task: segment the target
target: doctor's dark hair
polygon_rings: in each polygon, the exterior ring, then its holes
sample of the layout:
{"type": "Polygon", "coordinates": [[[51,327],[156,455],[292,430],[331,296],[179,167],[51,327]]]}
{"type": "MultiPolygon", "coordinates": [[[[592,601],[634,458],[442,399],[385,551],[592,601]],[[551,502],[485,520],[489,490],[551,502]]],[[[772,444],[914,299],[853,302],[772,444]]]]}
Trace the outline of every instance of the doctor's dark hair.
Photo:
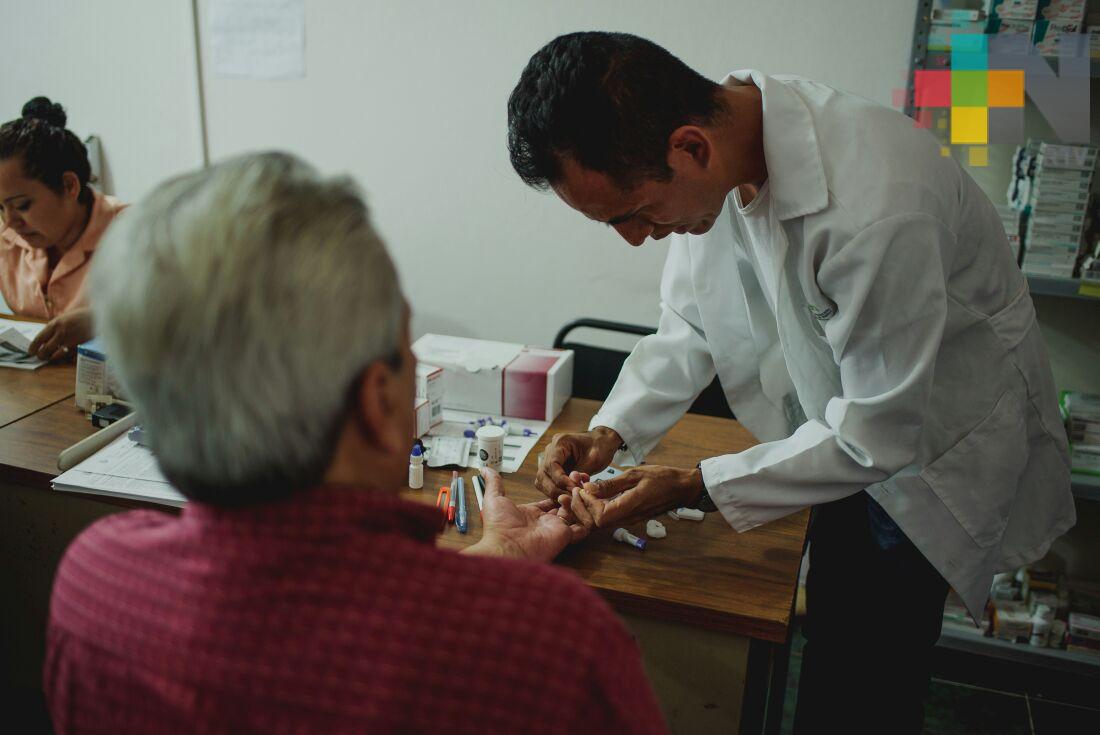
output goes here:
{"type": "Polygon", "coordinates": [[[684,124],[709,124],[723,108],[719,96],[720,86],[694,71],[675,56],[651,41],[625,33],[579,32],[556,37],[532,56],[508,100],[508,144],[511,163],[522,181],[541,191],[560,180],[563,158],[570,158],[585,168],[608,175],[617,186],[627,191],[644,179],[666,181],[672,176],[666,160],[669,134],[684,124]]]}
{"type": "Polygon", "coordinates": [[[21,117],[0,125],[0,160],[21,157],[25,177],[41,182],[57,193],[63,192],[63,174],[70,171],[76,175],[80,184],[79,202],[86,204],[92,200],[92,193],[88,186],[91,170],[86,147],[78,137],[65,127],[67,119],[63,106],[39,95],[23,105],[21,117]]]}

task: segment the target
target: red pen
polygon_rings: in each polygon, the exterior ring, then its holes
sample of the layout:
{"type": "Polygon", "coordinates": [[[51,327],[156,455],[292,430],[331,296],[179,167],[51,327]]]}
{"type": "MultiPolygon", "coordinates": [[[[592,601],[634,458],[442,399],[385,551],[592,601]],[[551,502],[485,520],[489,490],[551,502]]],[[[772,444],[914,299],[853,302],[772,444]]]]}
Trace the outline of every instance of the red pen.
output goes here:
{"type": "Polygon", "coordinates": [[[453,523],[455,519],[457,494],[456,489],[458,475],[457,471],[453,471],[451,484],[449,490],[449,505],[447,515],[447,519],[449,523],[453,523]]]}

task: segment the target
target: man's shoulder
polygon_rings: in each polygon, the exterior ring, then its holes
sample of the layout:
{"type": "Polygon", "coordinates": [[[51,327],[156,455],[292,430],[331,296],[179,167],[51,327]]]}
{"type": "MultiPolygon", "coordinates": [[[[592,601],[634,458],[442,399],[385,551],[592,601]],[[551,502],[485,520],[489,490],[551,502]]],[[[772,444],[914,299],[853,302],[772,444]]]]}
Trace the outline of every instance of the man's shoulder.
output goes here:
{"type": "Polygon", "coordinates": [[[178,518],[161,511],[149,510],[135,510],[109,516],[96,521],[78,535],[70,545],[65,555],[66,559],[101,550],[105,547],[111,547],[114,552],[129,547],[139,547],[150,533],[160,535],[170,531],[180,522],[178,518]]]}
{"type": "Polygon", "coordinates": [[[900,212],[926,213],[948,223],[954,220],[959,196],[959,170],[953,159],[942,155],[940,143],[928,130],[918,127],[914,120],[889,107],[820,82],[791,77],[786,83],[798,94],[810,111],[830,197],[830,207],[825,211],[831,222],[839,214],[850,219],[853,232],[900,212]]]}

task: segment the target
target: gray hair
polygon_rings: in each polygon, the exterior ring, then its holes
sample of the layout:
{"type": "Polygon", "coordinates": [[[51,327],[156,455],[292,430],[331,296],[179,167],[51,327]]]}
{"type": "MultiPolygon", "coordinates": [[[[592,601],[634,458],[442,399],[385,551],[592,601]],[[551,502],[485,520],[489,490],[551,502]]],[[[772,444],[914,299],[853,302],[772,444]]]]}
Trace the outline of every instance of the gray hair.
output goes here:
{"type": "Polygon", "coordinates": [[[372,225],[360,192],[348,178],[324,178],[299,159],[284,153],[251,154],[166,181],[116,220],[96,252],[89,283],[95,321],[113,370],[138,410],[164,475],[188,498],[234,506],[283,496],[319,481],[332,456],[335,438],[346,415],[348,398],[363,370],[373,361],[399,356],[405,306],[394,265],[372,225]]]}

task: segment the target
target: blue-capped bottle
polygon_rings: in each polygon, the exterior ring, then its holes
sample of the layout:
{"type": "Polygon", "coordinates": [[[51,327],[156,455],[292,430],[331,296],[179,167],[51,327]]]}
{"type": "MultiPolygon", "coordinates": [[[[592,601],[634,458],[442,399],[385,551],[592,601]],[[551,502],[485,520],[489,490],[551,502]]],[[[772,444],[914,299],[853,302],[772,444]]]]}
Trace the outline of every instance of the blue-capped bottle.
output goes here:
{"type": "Polygon", "coordinates": [[[412,489],[422,489],[424,484],[423,452],[420,445],[418,444],[413,446],[410,456],[409,473],[409,487],[412,489]]]}

